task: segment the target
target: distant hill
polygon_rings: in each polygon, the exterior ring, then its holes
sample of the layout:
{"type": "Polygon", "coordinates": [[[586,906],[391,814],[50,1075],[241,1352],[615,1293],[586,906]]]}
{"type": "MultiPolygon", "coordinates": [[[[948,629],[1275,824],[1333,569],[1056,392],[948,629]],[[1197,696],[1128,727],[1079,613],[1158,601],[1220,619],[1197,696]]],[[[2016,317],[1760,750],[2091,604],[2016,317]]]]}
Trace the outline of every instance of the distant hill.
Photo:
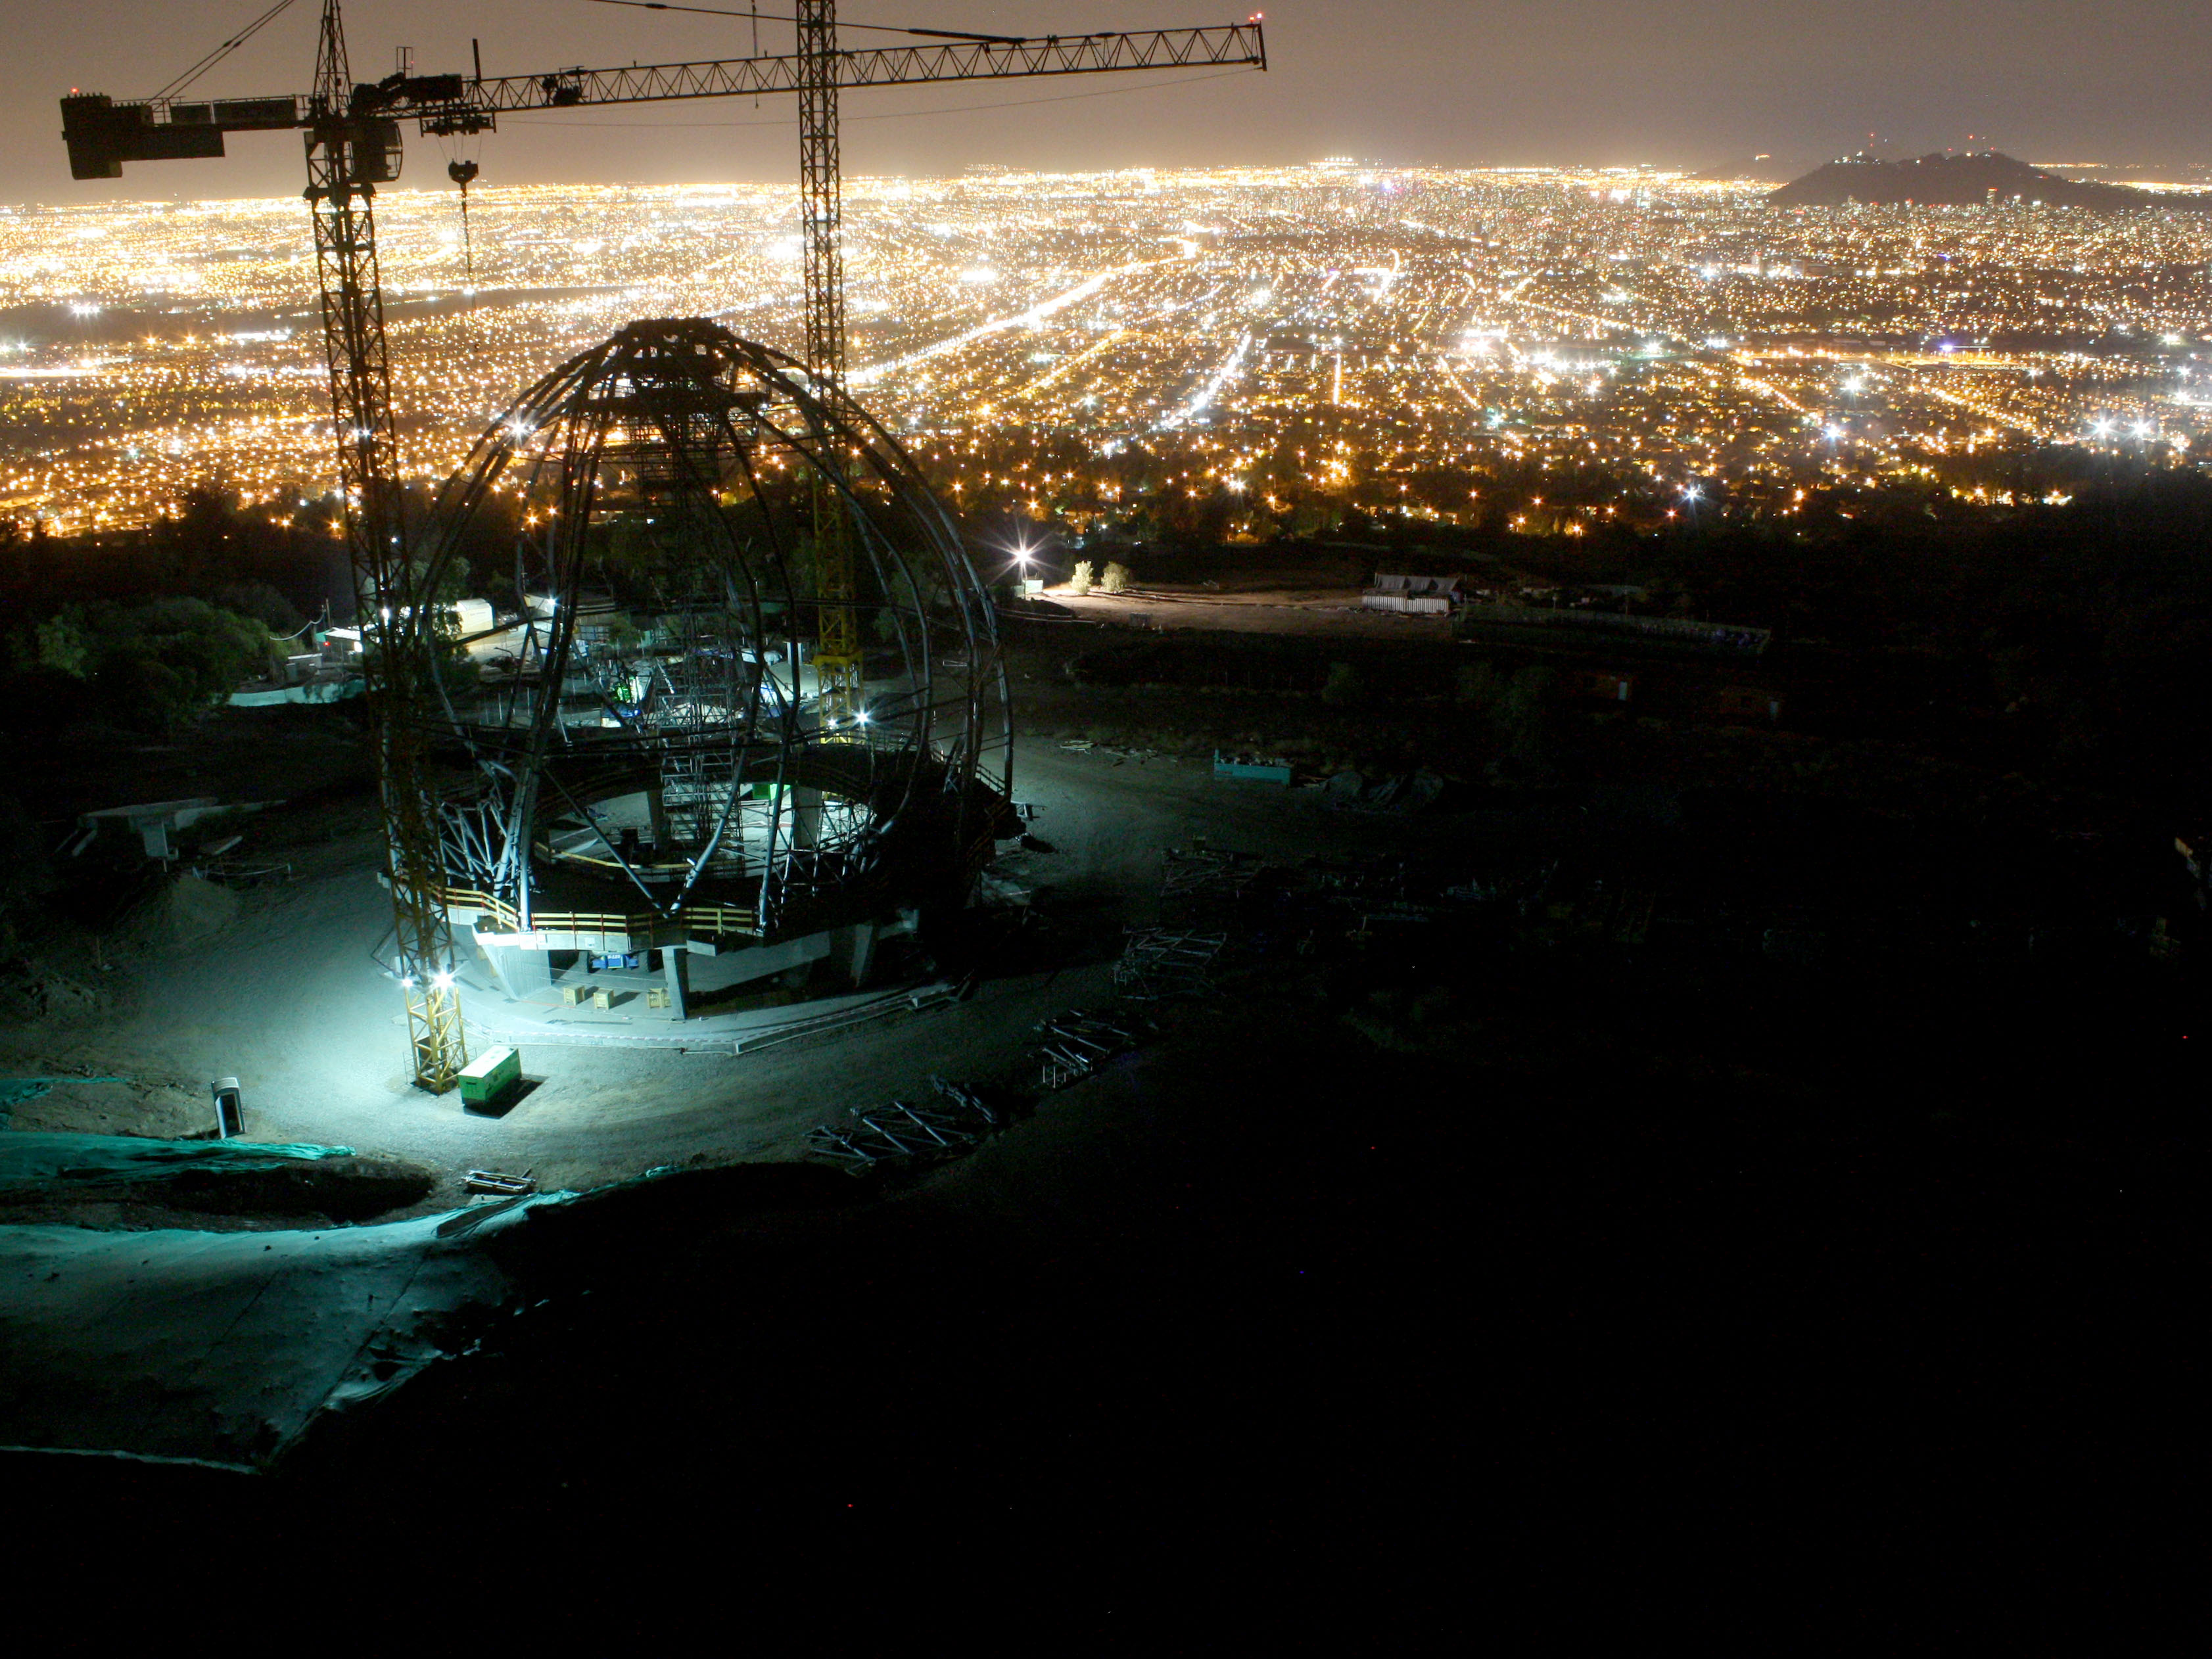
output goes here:
{"type": "Polygon", "coordinates": [[[1779,207],[1838,206],[1854,203],[1966,206],[2016,202],[2119,211],[2152,206],[2212,211],[2212,192],[2155,193],[2119,185],[2069,180],[1997,152],[1975,154],[1933,154],[1907,160],[1885,161],[1862,154],[1832,161],[1769,194],[1767,204],[1779,207]]]}

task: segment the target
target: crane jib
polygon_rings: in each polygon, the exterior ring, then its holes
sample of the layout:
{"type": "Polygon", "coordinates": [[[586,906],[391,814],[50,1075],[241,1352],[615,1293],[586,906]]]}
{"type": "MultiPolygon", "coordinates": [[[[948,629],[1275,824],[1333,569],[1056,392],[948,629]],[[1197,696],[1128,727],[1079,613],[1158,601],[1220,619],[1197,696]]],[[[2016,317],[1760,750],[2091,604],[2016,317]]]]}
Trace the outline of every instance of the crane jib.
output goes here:
{"type": "MultiPolygon", "coordinates": [[[[457,75],[398,76],[354,88],[349,115],[417,119],[431,132],[481,131],[500,114],[611,105],[799,92],[804,75],[801,54],[596,69],[575,67],[525,76],[475,79],[457,75]]],[[[1267,67],[1261,25],[1249,22],[1177,30],[838,51],[836,82],[839,88],[1182,68],[1267,67]]],[[[307,129],[326,117],[312,94],[197,101],[160,100],[118,102],[101,94],[76,94],[60,100],[73,178],[118,178],[124,162],[222,156],[226,132],[307,129]]]]}

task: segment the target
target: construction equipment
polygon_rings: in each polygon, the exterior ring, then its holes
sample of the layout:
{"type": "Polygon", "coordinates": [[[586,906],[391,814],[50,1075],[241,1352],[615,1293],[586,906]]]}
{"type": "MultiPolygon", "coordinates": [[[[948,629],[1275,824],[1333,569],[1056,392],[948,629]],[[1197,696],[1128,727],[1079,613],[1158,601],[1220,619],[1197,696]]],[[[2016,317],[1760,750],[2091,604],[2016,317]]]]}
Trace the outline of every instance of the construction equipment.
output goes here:
{"type": "Polygon", "coordinates": [[[465,1172],[463,1180],[464,1191],[471,1194],[489,1194],[503,1197],[518,1197],[534,1194],[538,1189],[534,1173],[527,1171],[519,1175],[503,1172],[472,1169],[465,1172]]]}
{"type": "Polygon", "coordinates": [[[1073,1010],[1042,1021],[1036,1029],[1042,1036],[1037,1050],[1040,1091],[1050,1093],[1092,1075],[1102,1064],[1136,1048],[1138,1040],[1118,1013],[1096,1014],[1073,1010]]]}
{"type": "Polygon", "coordinates": [[[865,1174],[884,1164],[918,1164],[965,1153],[1004,1125],[1005,1118],[973,1088],[934,1076],[930,1080],[939,1099],[921,1105],[896,1100],[882,1109],[848,1109],[854,1123],[842,1128],[820,1124],[807,1133],[809,1151],[844,1165],[854,1174],[865,1174]]]}
{"type": "Polygon", "coordinates": [[[1227,933],[1170,927],[1131,927],[1125,929],[1125,951],[1114,963],[1112,978],[1125,997],[1136,1000],[1160,1000],[1210,994],[1216,989],[1212,969],[1229,942],[1227,933]]]}
{"type": "MultiPolygon", "coordinates": [[[[781,55],[485,78],[478,54],[472,74],[415,75],[409,64],[374,83],[351,80],[339,0],[323,0],[313,90],[302,94],[204,101],[165,94],[135,101],[74,94],[60,101],[73,178],[119,178],[124,162],[223,155],[228,132],[304,131],[343,506],[364,633],[368,708],[376,744],[388,843],[398,977],[406,996],[415,1082],[435,1094],[450,1090],[467,1056],[447,921],[437,804],[425,769],[433,654],[441,648],[430,594],[420,592],[406,520],[374,237],[374,196],[402,169],[401,119],[429,136],[469,136],[494,130],[501,113],[793,92],[799,100],[805,288],[805,368],[818,383],[842,390],[845,360],[837,100],[841,88],[1149,70],[1267,65],[1261,22],[1164,31],[1030,38],[913,28],[933,44],[850,51],[839,47],[834,0],[797,0],[797,50],[781,55]]],[[[838,489],[818,477],[814,492],[817,553],[822,569],[817,678],[825,719],[858,721],[860,651],[852,608],[854,565],[838,489]]],[[[180,89],[285,8],[283,0],[172,85],[180,89]]]]}

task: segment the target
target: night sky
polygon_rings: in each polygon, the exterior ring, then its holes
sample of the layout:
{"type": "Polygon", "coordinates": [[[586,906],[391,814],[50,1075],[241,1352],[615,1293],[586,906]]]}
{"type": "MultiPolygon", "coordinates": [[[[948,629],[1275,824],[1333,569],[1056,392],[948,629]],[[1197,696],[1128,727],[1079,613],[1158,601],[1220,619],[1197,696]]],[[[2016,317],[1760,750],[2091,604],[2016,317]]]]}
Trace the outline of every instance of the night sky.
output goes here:
{"type": "MultiPolygon", "coordinates": [[[[845,109],[846,172],[924,176],[984,162],[1054,168],[1292,163],[1340,153],[1397,165],[1626,164],[1743,168],[1784,176],[1877,136],[1883,149],[1915,151],[1985,139],[2026,160],[2170,170],[2198,159],[2212,100],[2200,34],[2171,3],[2049,0],[2000,5],[1870,0],[1850,6],[1758,0],[1285,0],[1266,9],[1273,70],[1178,87],[1214,71],[854,94],[845,109]]],[[[132,168],[121,183],[73,185],[64,165],[55,100],[74,86],[119,97],[147,96],[257,14],[263,0],[3,0],[9,50],[0,65],[0,200],[49,202],[275,194],[299,189],[298,138],[285,134],[234,137],[228,160],[132,168]]],[[[421,71],[465,67],[471,34],[482,38],[486,73],[748,54],[747,22],[619,9],[580,0],[356,0],[347,14],[357,79],[388,72],[396,44],[413,46],[421,71]]],[[[486,183],[772,180],[794,169],[790,103],[653,106],[514,122],[483,149],[486,183]]],[[[1249,8],[1214,0],[848,1],[844,18],[1021,33],[1234,21],[1249,8]]],[[[304,91],[310,82],[317,0],[295,4],[193,90],[208,96],[304,91]]],[[[787,50],[789,26],[762,24],[763,51],[787,50]]]]}

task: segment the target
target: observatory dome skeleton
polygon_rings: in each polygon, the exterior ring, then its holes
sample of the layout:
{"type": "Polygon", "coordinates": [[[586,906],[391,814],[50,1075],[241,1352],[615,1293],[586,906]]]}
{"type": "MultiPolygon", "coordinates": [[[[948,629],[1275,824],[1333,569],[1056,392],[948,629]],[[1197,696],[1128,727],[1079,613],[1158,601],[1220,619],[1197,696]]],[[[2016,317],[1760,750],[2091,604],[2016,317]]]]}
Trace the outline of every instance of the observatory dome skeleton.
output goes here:
{"type": "Polygon", "coordinates": [[[664,952],[674,1014],[684,1014],[684,955],[737,956],[741,981],[829,959],[855,983],[866,977],[876,939],[965,899],[1010,814],[1011,714],[992,607],[951,520],[898,444],[842,390],[812,380],[795,361],[702,319],[636,322],[541,379],[489,428],[433,504],[423,592],[436,592],[497,494],[520,522],[514,580],[524,614],[514,625],[434,653],[439,728],[422,735],[441,753],[466,762],[471,783],[438,799],[446,916],[458,942],[480,945],[513,995],[550,985],[556,951],[664,952]],[[828,605],[849,606],[864,658],[858,698],[817,673],[811,656],[828,605]],[[850,593],[824,592],[816,511],[836,513],[853,574],[850,593]]]}

